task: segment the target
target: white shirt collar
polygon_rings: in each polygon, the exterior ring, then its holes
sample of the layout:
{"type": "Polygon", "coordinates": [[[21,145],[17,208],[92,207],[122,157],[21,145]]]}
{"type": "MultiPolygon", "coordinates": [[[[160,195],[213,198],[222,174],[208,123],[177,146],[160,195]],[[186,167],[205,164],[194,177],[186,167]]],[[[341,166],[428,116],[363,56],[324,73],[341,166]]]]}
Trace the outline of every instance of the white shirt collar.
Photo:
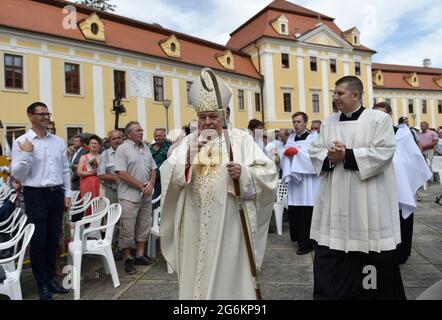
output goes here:
{"type": "MultiPolygon", "coordinates": [[[[39,136],[31,129],[29,129],[28,134],[31,139],[32,140],[36,138],[37,137],[39,136]]],[[[47,130],[45,137],[43,138],[46,138],[50,136],[50,134],[47,130]]]]}

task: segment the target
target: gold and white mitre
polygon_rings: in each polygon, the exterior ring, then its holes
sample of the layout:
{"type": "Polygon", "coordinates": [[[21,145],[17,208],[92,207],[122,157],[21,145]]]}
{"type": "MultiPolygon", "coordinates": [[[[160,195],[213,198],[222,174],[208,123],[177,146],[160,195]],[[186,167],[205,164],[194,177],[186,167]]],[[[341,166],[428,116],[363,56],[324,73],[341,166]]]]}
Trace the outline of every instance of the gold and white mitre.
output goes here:
{"type": "Polygon", "coordinates": [[[221,106],[218,106],[214,84],[211,77],[210,78],[209,72],[213,72],[208,68],[202,69],[201,75],[198,80],[193,83],[189,91],[189,99],[190,103],[195,109],[197,113],[204,112],[211,112],[218,111],[227,107],[232,95],[231,91],[224,81],[220,77],[215,76],[217,81],[221,99],[221,106]]]}

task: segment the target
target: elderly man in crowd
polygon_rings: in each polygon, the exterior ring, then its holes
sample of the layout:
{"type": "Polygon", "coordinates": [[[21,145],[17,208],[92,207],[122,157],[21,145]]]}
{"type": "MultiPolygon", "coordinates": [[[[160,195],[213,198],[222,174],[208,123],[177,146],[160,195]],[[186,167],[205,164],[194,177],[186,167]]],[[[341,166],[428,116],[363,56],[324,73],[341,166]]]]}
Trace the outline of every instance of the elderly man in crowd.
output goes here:
{"type": "MultiPolygon", "coordinates": [[[[162,128],[159,128],[154,130],[154,137],[155,143],[150,146],[150,151],[153,157],[158,168],[159,169],[162,164],[167,158],[168,151],[172,143],[166,140],[166,130],[162,128]]],[[[160,174],[161,173],[157,172],[154,189],[153,199],[156,199],[161,193],[161,183],[160,174]]]]}
{"type": "Polygon", "coordinates": [[[123,137],[123,133],[119,130],[113,130],[108,133],[108,138],[111,144],[110,148],[103,151],[98,172],[98,176],[103,183],[105,191],[105,196],[109,199],[111,203],[118,203],[118,196],[117,192],[119,179],[118,175],[115,172],[115,154],[117,149],[124,141],[123,137]]]}
{"type": "Polygon", "coordinates": [[[155,181],[157,167],[149,149],[143,142],[143,133],[144,131],[139,122],[131,121],[126,125],[125,130],[127,138],[123,144],[119,146],[115,154],[115,171],[121,180],[118,184],[118,194],[119,202],[122,207],[122,213],[120,221],[119,249],[123,251],[123,260],[125,271],[129,274],[135,274],[136,270],[135,265],[150,265],[155,263],[144,255],[144,251],[151,225],[152,197],[152,193],[155,181]],[[135,258],[131,258],[131,246],[134,240],[136,241],[136,251],[135,258]]]}

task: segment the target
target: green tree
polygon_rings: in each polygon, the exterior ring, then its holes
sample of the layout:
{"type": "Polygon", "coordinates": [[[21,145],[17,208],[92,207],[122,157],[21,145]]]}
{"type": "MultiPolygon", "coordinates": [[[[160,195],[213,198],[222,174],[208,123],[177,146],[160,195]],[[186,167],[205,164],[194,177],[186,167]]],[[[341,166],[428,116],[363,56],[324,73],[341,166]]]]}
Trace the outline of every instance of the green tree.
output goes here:
{"type": "Polygon", "coordinates": [[[110,4],[109,1],[111,0],[77,0],[78,5],[79,4],[83,4],[102,11],[115,11],[116,5],[110,4]]]}

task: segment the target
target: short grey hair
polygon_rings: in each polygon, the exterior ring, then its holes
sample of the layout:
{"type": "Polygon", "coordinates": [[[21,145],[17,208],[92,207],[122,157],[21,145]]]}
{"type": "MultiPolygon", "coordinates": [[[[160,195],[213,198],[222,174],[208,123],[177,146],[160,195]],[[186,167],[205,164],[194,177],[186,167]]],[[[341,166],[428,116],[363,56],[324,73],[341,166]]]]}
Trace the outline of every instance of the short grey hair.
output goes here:
{"type": "Polygon", "coordinates": [[[121,135],[122,136],[124,136],[122,131],[118,129],[115,129],[108,132],[108,138],[112,138],[111,137],[113,133],[117,133],[121,135]]]}
{"type": "Polygon", "coordinates": [[[137,121],[130,121],[125,127],[125,133],[126,135],[132,131],[132,126],[135,125],[139,125],[141,124],[137,121]]]}
{"type": "Polygon", "coordinates": [[[286,129],[280,129],[279,133],[280,132],[282,132],[285,134],[283,135],[289,136],[293,133],[293,129],[289,129],[285,128],[286,129]]]}
{"type": "Polygon", "coordinates": [[[154,129],[154,135],[156,131],[163,131],[166,135],[166,129],[164,128],[158,128],[154,129]]]}

